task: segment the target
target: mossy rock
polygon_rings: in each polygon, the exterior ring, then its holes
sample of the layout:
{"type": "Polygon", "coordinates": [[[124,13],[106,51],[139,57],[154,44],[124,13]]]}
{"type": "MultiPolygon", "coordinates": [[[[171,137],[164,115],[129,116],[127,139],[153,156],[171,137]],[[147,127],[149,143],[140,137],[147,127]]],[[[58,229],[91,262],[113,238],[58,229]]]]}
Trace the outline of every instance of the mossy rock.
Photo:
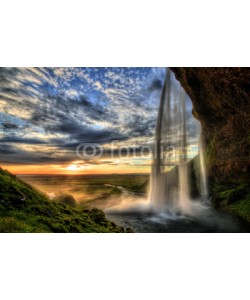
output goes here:
{"type": "Polygon", "coordinates": [[[98,224],[106,226],[108,221],[107,220],[103,211],[99,209],[95,208],[94,207],[91,211],[90,209],[89,215],[92,220],[98,224]]]}
{"type": "Polygon", "coordinates": [[[250,223],[250,186],[248,183],[244,183],[238,184],[239,183],[223,184],[218,184],[214,183],[212,186],[212,204],[216,207],[220,208],[228,212],[238,216],[246,221],[250,223]]]}
{"type": "Polygon", "coordinates": [[[62,194],[57,196],[52,200],[72,206],[76,206],[77,204],[77,203],[75,199],[72,195],[68,194],[62,194]]]}

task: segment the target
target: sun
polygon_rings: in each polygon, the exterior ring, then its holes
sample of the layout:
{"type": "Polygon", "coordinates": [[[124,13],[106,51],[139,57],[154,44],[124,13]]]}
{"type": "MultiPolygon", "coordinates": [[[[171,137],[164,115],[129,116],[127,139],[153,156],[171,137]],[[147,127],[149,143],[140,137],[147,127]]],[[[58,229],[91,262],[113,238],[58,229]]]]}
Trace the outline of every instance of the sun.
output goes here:
{"type": "Polygon", "coordinates": [[[70,171],[77,171],[79,168],[79,166],[73,164],[68,166],[65,168],[65,170],[70,171]]]}
{"type": "Polygon", "coordinates": [[[77,161],[73,161],[75,162],[71,162],[68,166],[64,166],[63,165],[62,170],[69,172],[73,172],[74,173],[84,171],[90,168],[89,166],[85,165],[81,162],[77,161]]]}

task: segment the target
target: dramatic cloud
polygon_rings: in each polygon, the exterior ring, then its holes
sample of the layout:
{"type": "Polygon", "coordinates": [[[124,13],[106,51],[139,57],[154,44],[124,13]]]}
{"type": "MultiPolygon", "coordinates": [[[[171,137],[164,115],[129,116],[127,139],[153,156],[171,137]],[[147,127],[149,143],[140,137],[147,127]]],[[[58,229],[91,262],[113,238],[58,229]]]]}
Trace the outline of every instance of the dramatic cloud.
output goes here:
{"type": "Polygon", "coordinates": [[[41,164],[52,163],[69,162],[75,159],[75,149],[79,143],[96,143],[105,145],[108,153],[112,140],[118,140],[129,147],[134,138],[147,140],[153,136],[159,100],[165,73],[165,68],[0,68],[0,144],[1,162],[29,163],[29,162],[41,164]]]}

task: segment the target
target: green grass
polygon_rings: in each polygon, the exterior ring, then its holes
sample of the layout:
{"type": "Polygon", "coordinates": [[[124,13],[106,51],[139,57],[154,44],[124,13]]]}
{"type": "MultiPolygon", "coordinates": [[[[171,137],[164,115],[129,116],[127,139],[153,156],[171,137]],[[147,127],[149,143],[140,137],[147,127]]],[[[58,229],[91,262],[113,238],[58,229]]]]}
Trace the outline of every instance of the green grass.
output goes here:
{"type": "Polygon", "coordinates": [[[89,210],[82,207],[68,205],[63,203],[50,201],[45,195],[32,187],[7,171],[0,169],[0,232],[86,232],[121,232],[130,231],[114,224],[114,223],[107,220],[102,210],[96,208],[89,210]]]}

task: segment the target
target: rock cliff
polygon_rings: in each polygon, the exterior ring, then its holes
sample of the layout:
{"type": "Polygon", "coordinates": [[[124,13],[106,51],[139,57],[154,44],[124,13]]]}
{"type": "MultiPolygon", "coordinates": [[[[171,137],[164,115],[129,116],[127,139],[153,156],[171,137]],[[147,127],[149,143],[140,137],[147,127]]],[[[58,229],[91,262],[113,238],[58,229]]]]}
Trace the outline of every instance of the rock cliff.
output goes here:
{"type": "Polygon", "coordinates": [[[177,78],[193,102],[193,114],[201,123],[202,129],[202,133],[205,143],[207,168],[210,179],[220,183],[237,182],[244,182],[249,179],[250,167],[250,159],[249,155],[250,145],[250,68],[209,68],[171,68],[177,78]]]}
{"type": "Polygon", "coordinates": [[[214,205],[239,216],[250,224],[250,119],[250,68],[194,68],[171,68],[177,78],[191,99],[193,104],[193,115],[200,121],[202,129],[202,137],[204,141],[205,161],[208,175],[211,201],[214,205]]]}

